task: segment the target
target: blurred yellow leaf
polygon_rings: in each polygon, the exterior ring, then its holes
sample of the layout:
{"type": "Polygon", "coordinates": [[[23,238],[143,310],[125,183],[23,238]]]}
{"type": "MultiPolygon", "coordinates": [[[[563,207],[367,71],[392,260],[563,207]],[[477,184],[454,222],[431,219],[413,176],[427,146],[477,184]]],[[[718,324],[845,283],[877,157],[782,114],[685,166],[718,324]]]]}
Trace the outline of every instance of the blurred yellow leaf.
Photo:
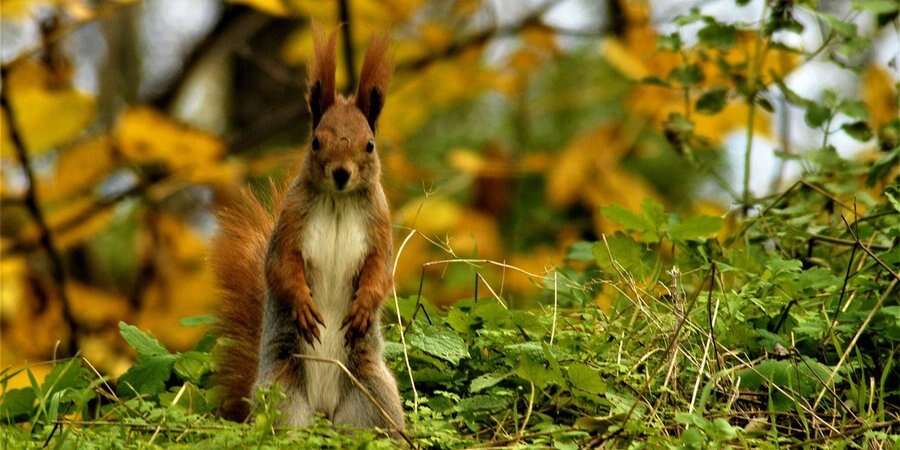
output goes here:
{"type": "Polygon", "coordinates": [[[16,257],[4,256],[0,261],[0,300],[0,315],[7,321],[15,321],[25,295],[25,278],[27,271],[26,260],[22,257],[16,257]]]}
{"type": "Polygon", "coordinates": [[[641,58],[628,48],[624,46],[620,40],[616,38],[608,38],[602,42],[600,50],[605,59],[615,68],[624,75],[633,80],[639,80],[647,76],[649,72],[641,58]]]}
{"type": "Polygon", "coordinates": [[[253,8],[271,15],[280,16],[284,16],[288,14],[288,11],[283,0],[227,0],[231,3],[242,4],[247,5],[253,8]]]}
{"type": "Polygon", "coordinates": [[[457,224],[460,218],[462,210],[459,204],[448,199],[439,197],[430,197],[413,200],[409,202],[400,209],[397,214],[399,222],[405,226],[417,229],[426,234],[443,233],[447,232],[457,224]]]}
{"type": "MultiPolygon", "coordinates": [[[[62,231],[58,231],[54,233],[55,242],[60,249],[64,250],[89,238],[106,228],[114,214],[111,208],[95,210],[95,200],[90,196],[84,196],[68,201],[62,204],[43,208],[50,228],[57,231],[63,224],[76,223],[62,231]]],[[[39,236],[37,227],[32,223],[28,223],[23,229],[19,238],[26,242],[36,242],[39,236]]]]}
{"type": "Polygon", "coordinates": [[[115,324],[129,313],[128,301],[123,296],[109,292],[77,282],[69,282],[66,287],[72,312],[78,323],[88,325],[94,328],[104,325],[115,324]]]}
{"type": "Polygon", "coordinates": [[[560,207],[566,206],[585,196],[589,186],[601,181],[597,179],[600,172],[605,173],[615,167],[626,149],[615,126],[603,126],[573,139],[561,153],[547,175],[547,196],[550,203],[555,206],[560,207]]]}
{"type": "Polygon", "coordinates": [[[863,73],[860,81],[862,92],[862,99],[865,103],[870,115],[869,119],[873,128],[877,129],[900,115],[900,102],[898,98],[897,85],[892,76],[882,67],[874,64],[867,67],[863,73]]]}
{"type": "MultiPolygon", "coordinates": [[[[9,89],[10,102],[14,112],[17,129],[21,135],[27,150],[33,153],[40,153],[69,142],[79,135],[94,117],[94,99],[87,95],[67,85],[61,85],[40,63],[30,60],[14,65],[4,83],[4,89],[9,89]]],[[[11,148],[5,145],[0,155],[8,157],[11,155],[11,148]]]]}
{"type": "Polygon", "coordinates": [[[53,201],[86,191],[110,173],[114,166],[113,154],[110,147],[111,141],[106,135],[98,137],[91,138],[61,152],[56,160],[53,170],[48,176],[41,177],[38,185],[40,198],[44,201],[53,201]]]}
{"type": "Polygon", "coordinates": [[[220,140],[212,135],[189,127],[173,120],[150,108],[144,107],[134,107],[121,114],[114,132],[120,151],[132,161],[144,163],[160,161],[176,172],[218,163],[224,151],[224,146],[220,140]]]}

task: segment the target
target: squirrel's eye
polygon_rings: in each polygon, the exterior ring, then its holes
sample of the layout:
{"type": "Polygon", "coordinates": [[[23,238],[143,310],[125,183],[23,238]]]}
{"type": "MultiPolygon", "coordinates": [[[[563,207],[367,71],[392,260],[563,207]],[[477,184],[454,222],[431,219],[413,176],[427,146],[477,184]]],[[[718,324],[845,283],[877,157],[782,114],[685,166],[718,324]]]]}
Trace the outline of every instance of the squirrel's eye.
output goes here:
{"type": "Polygon", "coordinates": [[[316,137],[314,137],[311,143],[311,147],[313,151],[317,151],[321,148],[321,144],[318,138],[316,137]]]}
{"type": "Polygon", "coordinates": [[[374,151],[375,147],[375,143],[373,140],[369,140],[366,145],[366,151],[367,153],[371,153],[374,151]]]}

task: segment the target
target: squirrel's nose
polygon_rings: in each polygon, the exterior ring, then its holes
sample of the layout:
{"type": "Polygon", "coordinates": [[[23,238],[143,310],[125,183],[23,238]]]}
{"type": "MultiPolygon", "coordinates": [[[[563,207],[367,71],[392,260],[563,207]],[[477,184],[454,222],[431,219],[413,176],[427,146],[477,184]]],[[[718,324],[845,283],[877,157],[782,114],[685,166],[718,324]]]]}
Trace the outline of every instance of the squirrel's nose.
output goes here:
{"type": "Polygon", "coordinates": [[[350,177],[350,172],[343,168],[337,168],[332,171],[332,177],[336,186],[338,190],[342,190],[346,185],[350,177]]]}

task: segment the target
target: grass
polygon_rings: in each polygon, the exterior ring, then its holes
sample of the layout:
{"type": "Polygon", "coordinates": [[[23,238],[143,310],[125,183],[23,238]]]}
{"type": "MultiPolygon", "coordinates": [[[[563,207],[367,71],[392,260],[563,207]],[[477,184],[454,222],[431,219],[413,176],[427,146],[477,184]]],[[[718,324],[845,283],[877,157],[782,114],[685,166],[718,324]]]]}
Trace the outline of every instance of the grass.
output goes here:
{"type": "MultiPolygon", "coordinates": [[[[252,422],[239,425],[214,416],[217,393],[209,380],[216,367],[210,356],[216,340],[208,335],[192,351],[173,354],[147,333],[122,323],[122,336],[139,354],[135,365],[117,381],[101,376],[83,356],[55,362],[50,376],[26,389],[4,390],[0,411],[7,421],[1,439],[5,448],[281,448],[357,448],[579,447],[778,448],[889,448],[900,444],[900,390],[896,356],[900,334],[900,306],[896,292],[900,214],[889,200],[867,205],[867,216],[821,207],[832,202],[830,189],[846,179],[819,184],[808,180],[775,199],[750,220],[735,223],[730,234],[711,237],[726,226],[719,218],[678,217],[649,202],[641,214],[610,210],[607,215],[624,224],[627,231],[572,246],[565,264],[545,274],[528,274],[545,289],[532,308],[510,309],[495,289],[459,301],[443,311],[418,295],[394,298],[385,317],[386,354],[406,401],[408,442],[387,439],[385,430],[358,430],[334,426],[321,417],[307,430],[279,427],[278,389],[258,392],[252,422]],[[613,298],[613,307],[607,312],[593,301],[599,294],[613,298]],[[398,316],[406,330],[401,337],[398,316]]],[[[519,270],[494,261],[450,259],[430,264],[466,264],[475,276],[490,269],[519,270]]],[[[4,385],[14,373],[3,372],[4,385]]]]}

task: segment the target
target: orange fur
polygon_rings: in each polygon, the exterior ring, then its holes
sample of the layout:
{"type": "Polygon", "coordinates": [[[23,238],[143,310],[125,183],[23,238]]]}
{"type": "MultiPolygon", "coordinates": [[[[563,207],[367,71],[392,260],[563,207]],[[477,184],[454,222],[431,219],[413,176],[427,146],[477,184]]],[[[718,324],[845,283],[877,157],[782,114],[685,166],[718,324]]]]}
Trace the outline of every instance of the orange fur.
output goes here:
{"type": "MultiPolygon", "coordinates": [[[[263,267],[269,239],[274,227],[274,218],[257,196],[245,189],[236,203],[219,213],[220,230],[212,244],[211,260],[222,294],[222,301],[217,329],[220,339],[217,358],[218,362],[217,382],[224,390],[222,414],[229,419],[243,421],[249,412],[250,391],[258,362],[258,349],[262,316],[266,290],[263,267]]],[[[279,190],[273,186],[273,206],[280,204],[279,190]]]]}
{"type": "Polygon", "coordinates": [[[373,39],[365,55],[363,64],[360,73],[360,80],[355,99],[356,106],[360,109],[367,118],[371,127],[375,130],[375,121],[380,113],[392,74],[393,66],[391,59],[388,54],[389,46],[389,37],[386,33],[373,39]]]}
{"type": "Polygon", "coordinates": [[[334,30],[326,36],[317,25],[312,25],[314,54],[308,75],[308,81],[309,93],[307,99],[310,106],[313,120],[313,128],[317,125],[322,116],[335,102],[336,96],[335,83],[337,34],[334,30]]]}
{"type": "Polygon", "coordinates": [[[272,382],[271,373],[284,371],[283,381],[290,394],[285,410],[291,412],[290,419],[302,425],[313,409],[335,414],[334,420],[359,425],[384,427],[386,423],[366,399],[343,385],[331,388],[339,406],[329,406],[326,394],[310,391],[320,387],[321,372],[313,372],[293,354],[316,348],[334,348],[334,333],[322,333],[326,324],[318,308],[327,314],[343,310],[344,347],[333,351],[379,398],[402,429],[403,412],[395,381],[383,362],[381,333],[378,327],[380,308],[391,288],[390,255],[392,249],[390,213],[381,183],[381,167],[375,144],[375,123],[384,104],[391,71],[387,35],[375,39],[366,54],[355,99],[336,95],[334,83],[336,34],[326,36],[314,27],[314,56],[309,73],[309,105],[312,117],[311,148],[306,154],[298,177],[286,191],[283,201],[276,199],[275,215],[269,212],[256,197],[247,192],[236,206],[220,215],[221,230],[214,243],[213,263],[224,295],[218,330],[222,339],[217,383],[224,389],[222,415],[233,420],[245,420],[249,412],[249,399],[258,373],[262,383],[272,382]],[[331,255],[336,247],[304,247],[303,243],[328,241],[304,241],[304,234],[317,229],[323,199],[332,208],[325,222],[336,222],[341,214],[335,203],[358,205],[364,221],[352,230],[362,230],[358,253],[364,255],[352,280],[352,297],[341,293],[336,297],[320,286],[323,271],[343,269],[316,266],[316,255],[331,255]],[[317,303],[316,294],[324,298],[338,301],[317,303]]]}

